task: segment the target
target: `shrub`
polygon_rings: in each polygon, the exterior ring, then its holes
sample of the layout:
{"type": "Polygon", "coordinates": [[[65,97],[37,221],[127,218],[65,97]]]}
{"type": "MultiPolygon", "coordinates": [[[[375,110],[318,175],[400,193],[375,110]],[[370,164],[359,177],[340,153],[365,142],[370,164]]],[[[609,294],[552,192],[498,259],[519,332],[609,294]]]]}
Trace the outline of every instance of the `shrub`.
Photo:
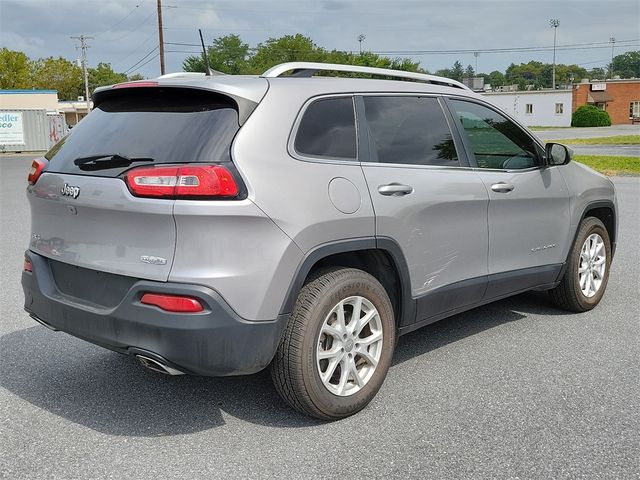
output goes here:
{"type": "Polygon", "coordinates": [[[608,112],[602,110],[592,105],[585,105],[580,107],[573,113],[572,117],[571,126],[578,127],[588,127],[611,126],[611,120],[608,112]]]}

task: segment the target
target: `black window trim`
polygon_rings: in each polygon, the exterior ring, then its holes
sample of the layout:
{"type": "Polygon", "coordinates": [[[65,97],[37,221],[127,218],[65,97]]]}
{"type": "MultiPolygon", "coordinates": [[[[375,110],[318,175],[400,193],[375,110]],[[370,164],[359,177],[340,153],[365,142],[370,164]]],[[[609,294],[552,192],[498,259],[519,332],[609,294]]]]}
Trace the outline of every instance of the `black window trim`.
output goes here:
{"type": "Polygon", "coordinates": [[[287,152],[293,159],[315,163],[326,163],[346,165],[360,165],[360,153],[359,148],[360,144],[358,127],[359,125],[357,111],[355,104],[354,93],[333,93],[331,94],[323,94],[311,97],[303,104],[298,113],[291,129],[287,143],[287,152]],[[342,157],[320,156],[298,152],[295,148],[295,141],[299,127],[308,108],[314,103],[320,100],[324,100],[330,98],[351,98],[354,111],[354,116],[356,140],[356,157],[352,159],[342,157]]]}
{"type": "Polygon", "coordinates": [[[473,169],[468,158],[461,138],[457,128],[453,126],[455,122],[449,110],[443,103],[443,95],[436,93],[414,92],[401,91],[403,92],[393,92],[387,91],[383,92],[363,92],[355,94],[357,130],[360,132],[358,146],[361,153],[361,165],[391,168],[403,168],[437,170],[469,170],[473,169]],[[368,96],[383,97],[381,96],[398,97],[403,96],[425,98],[435,98],[438,102],[453,138],[455,148],[458,155],[459,165],[455,166],[439,165],[427,165],[379,162],[372,157],[369,147],[369,134],[367,126],[364,102],[364,97],[368,96]]]}
{"type": "MultiPolygon", "coordinates": [[[[485,107],[508,119],[518,127],[544,152],[546,147],[534,136],[530,132],[523,124],[491,104],[475,98],[455,95],[443,95],[443,100],[451,117],[455,120],[456,116],[455,110],[449,101],[454,100],[464,101],[477,104],[485,107]]],[[[522,172],[524,173],[549,168],[544,157],[539,158],[540,164],[526,169],[511,169],[485,168],[479,167],[465,131],[458,121],[454,121],[456,129],[460,135],[469,164],[472,169],[482,171],[504,172],[513,173],[522,172]]]]}

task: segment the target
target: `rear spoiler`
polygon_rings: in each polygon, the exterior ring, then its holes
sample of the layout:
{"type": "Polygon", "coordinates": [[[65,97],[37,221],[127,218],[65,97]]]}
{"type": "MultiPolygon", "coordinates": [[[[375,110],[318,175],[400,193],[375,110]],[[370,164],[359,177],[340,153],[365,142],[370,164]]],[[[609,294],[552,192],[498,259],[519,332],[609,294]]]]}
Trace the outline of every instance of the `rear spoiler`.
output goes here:
{"type": "Polygon", "coordinates": [[[253,112],[266,92],[266,88],[257,101],[219,89],[207,88],[199,85],[177,84],[173,84],[161,82],[154,80],[141,80],[139,81],[126,82],[109,86],[96,88],[92,96],[94,108],[99,106],[105,99],[113,97],[136,88],[148,88],[177,89],[186,90],[190,89],[224,96],[232,100],[236,105],[238,112],[239,125],[242,126],[253,112]]]}

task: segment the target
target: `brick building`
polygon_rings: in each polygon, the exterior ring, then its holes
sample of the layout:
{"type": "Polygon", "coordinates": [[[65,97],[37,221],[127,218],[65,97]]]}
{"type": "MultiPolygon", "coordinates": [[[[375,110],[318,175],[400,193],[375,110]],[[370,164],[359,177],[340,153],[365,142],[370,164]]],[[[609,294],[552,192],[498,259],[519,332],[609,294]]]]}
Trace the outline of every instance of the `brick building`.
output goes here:
{"type": "Polygon", "coordinates": [[[640,79],[622,79],[620,80],[614,80],[583,82],[574,86],[572,102],[572,111],[583,105],[588,104],[596,106],[608,112],[611,118],[612,124],[632,124],[635,118],[636,123],[640,122],[640,79]]]}

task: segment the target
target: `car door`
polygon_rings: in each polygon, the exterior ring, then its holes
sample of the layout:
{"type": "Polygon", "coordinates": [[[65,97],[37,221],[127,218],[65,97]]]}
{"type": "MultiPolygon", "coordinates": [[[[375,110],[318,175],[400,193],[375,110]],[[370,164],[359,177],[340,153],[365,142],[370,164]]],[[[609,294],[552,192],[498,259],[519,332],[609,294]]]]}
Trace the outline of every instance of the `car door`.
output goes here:
{"type": "Polygon", "coordinates": [[[570,232],[570,210],[568,189],[558,166],[544,166],[544,151],[524,129],[493,108],[475,101],[451,98],[447,102],[458,121],[469,159],[484,183],[489,195],[488,221],[489,229],[489,284],[485,298],[494,298],[518,291],[554,282],[564,261],[562,246],[567,243],[570,232]]]}
{"type": "Polygon", "coordinates": [[[488,231],[487,216],[488,195],[481,179],[458,153],[460,148],[459,137],[457,146],[449,124],[453,120],[445,111],[438,98],[413,95],[366,95],[357,98],[361,150],[362,165],[376,215],[376,237],[380,240],[391,239],[399,245],[408,265],[412,297],[416,300],[418,322],[480,301],[486,288],[488,231]]]}

